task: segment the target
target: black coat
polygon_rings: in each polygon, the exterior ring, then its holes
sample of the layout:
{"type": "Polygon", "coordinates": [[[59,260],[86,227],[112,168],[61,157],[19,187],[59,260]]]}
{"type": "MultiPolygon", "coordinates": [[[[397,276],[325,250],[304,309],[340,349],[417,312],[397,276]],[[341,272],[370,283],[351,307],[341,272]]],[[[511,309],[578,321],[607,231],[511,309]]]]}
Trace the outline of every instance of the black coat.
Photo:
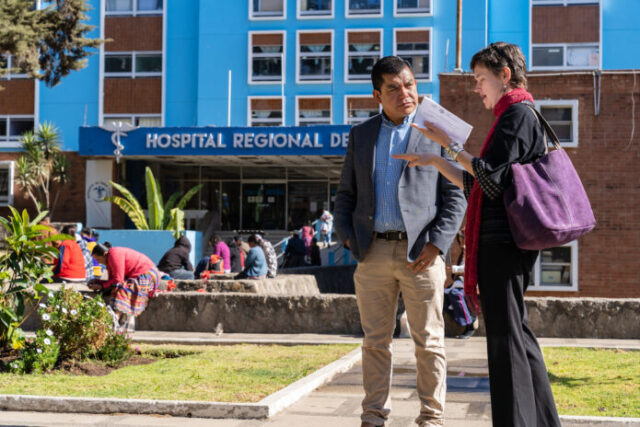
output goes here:
{"type": "Polygon", "coordinates": [[[189,255],[191,249],[191,245],[189,241],[185,236],[181,236],[175,243],[173,248],[167,251],[163,256],[158,264],[158,269],[163,272],[168,273],[183,268],[189,271],[193,271],[193,266],[190,262],[189,255]]]}

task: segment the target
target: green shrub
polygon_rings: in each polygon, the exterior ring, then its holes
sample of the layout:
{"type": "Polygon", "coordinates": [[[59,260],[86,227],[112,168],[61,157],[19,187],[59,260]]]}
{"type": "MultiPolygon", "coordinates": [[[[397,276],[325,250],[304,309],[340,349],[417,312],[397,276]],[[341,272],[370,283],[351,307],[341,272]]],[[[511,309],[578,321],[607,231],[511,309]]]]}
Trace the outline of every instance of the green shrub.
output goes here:
{"type": "Polygon", "coordinates": [[[9,363],[9,370],[14,373],[43,373],[52,369],[55,365],[58,359],[60,346],[53,333],[50,329],[44,330],[42,329],[37,331],[35,340],[27,342],[26,346],[22,349],[20,358],[9,363]]]}
{"type": "Polygon", "coordinates": [[[132,352],[130,345],[131,343],[131,338],[124,333],[117,332],[109,335],[104,344],[97,352],[96,357],[111,366],[117,365],[124,360],[131,356],[132,352]]]}
{"type": "Polygon", "coordinates": [[[94,298],[86,297],[70,288],[63,288],[57,293],[50,292],[47,302],[40,304],[39,313],[41,317],[43,328],[52,330],[60,343],[60,358],[80,360],[95,356],[105,344],[109,336],[113,334],[112,328],[113,320],[100,296],[94,298]]]}

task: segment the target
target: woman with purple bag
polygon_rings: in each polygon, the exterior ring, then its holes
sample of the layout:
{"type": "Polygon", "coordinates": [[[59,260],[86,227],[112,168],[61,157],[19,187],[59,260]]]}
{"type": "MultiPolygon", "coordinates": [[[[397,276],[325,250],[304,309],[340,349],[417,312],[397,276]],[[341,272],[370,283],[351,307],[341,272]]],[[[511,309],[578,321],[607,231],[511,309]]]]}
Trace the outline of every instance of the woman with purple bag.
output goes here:
{"type": "Polygon", "coordinates": [[[465,293],[473,299],[471,306],[477,307],[477,285],[480,292],[480,302],[486,327],[493,426],[560,426],[559,420],[542,354],[536,339],[528,324],[523,293],[533,282],[533,268],[539,252],[517,248],[510,229],[502,195],[512,182],[511,165],[515,163],[531,163],[546,153],[544,133],[536,116],[531,110],[533,98],[526,90],[526,60],[518,46],[499,41],[476,53],[470,62],[476,81],[475,89],[487,109],[493,110],[496,119],[484,143],[479,157],[474,157],[457,144],[451,142],[445,132],[431,123],[425,123],[426,129],[420,129],[426,137],[440,144],[464,169],[456,168],[443,158],[429,154],[408,154],[393,156],[409,162],[408,167],[433,165],[453,183],[464,189],[468,199],[467,222],[466,226],[465,293]]]}

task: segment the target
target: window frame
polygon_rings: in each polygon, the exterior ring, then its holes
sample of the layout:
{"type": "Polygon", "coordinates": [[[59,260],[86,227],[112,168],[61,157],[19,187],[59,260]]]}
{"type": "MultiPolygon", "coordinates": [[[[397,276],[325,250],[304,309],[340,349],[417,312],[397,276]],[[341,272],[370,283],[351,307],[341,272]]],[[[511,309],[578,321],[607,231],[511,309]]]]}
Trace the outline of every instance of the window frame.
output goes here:
{"type": "Polygon", "coordinates": [[[571,286],[559,286],[557,285],[553,286],[541,285],[541,267],[542,269],[541,255],[539,255],[534,266],[534,285],[527,289],[531,291],[542,291],[565,292],[578,292],[578,264],[579,260],[578,253],[578,241],[574,240],[566,244],[558,247],[571,247],[571,286]]]}
{"type": "Polygon", "coordinates": [[[329,111],[330,113],[329,118],[329,122],[320,125],[330,125],[334,124],[333,101],[333,97],[330,95],[295,95],[295,126],[302,126],[300,123],[300,116],[299,99],[329,99],[329,111]]]}
{"type": "Polygon", "coordinates": [[[0,193],[0,206],[7,207],[5,206],[13,205],[14,195],[14,184],[15,177],[14,166],[15,162],[11,160],[0,160],[0,168],[4,169],[4,168],[8,169],[9,173],[9,178],[8,193],[6,196],[0,193]]]}
{"type": "MultiPolygon", "coordinates": [[[[344,104],[343,113],[343,124],[348,125],[354,126],[363,122],[369,119],[370,117],[356,123],[349,123],[349,113],[348,102],[349,98],[370,99],[374,99],[371,94],[345,94],[343,98],[343,106],[344,104]]],[[[378,103],[378,114],[382,113],[382,105],[378,103]]]]}
{"type": "Polygon", "coordinates": [[[5,115],[0,115],[0,119],[4,119],[7,120],[6,129],[5,135],[0,135],[0,148],[21,148],[20,137],[10,137],[9,133],[10,131],[10,121],[13,119],[33,119],[33,128],[35,131],[36,125],[35,114],[27,115],[13,114],[5,115]]]}
{"type": "Polygon", "coordinates": [[[270,15],[272,16],[266,15],[267,16],[254,15],[252,4],[254,0],[248,0],[248,5],[249,21],[264,21],[283,20],[287,20],[287,0],[281,0],[283,3],[283,11],[281,16],[274,15],[270,15]]]}
{"type": "Polygon", "coordinates": [[[249,31],[248,34],[248,82],[252,85],[281,85],[286,84],[286,58],[287,54],[286,47],[286,31],[277,30],[273,31],[267,30],[262,30],[258,31],[249,31]],[[253,77],[253,43],[252,39],[254,34],[281,34],[282,38],[283,50],[281,55],[281,76],[279,80],[254,80],[253,77]]]}
{"type": "Polygon", "coordinates": [[[599,4],[601,0],[531,0],[532,6],[541,6],[554,5],[567,6],[571,5],[594,4],[599,4]]]}
{"type": "Polygon", "coordinates": [[[296,30],[296,84],[332,84],[334,79],[333,72],[335,61],[335,43],[334,30],[296,30]],[[329,33],[331,40],[331,50],[328,55],[323,54],[317,56],[328,56],[330,59],[330,67],[331,71],[327,80],[321,80],[301,79],[301,51],[300,34],[313,34],[315,33],[329,33]]]}
{"type": "MultiPolygon", "coordinates": [[[[432,27],[408,27],[406,28],[394,28],[393,35],[393,55],[398,56],[397,43],[397,32],[400,31],[425,31],[425,30],[429,32],[429,47],[428,51],[429,61],[429,78],[418,78],[416,75],[416,81],[428,83],[433,81],[432,72],[433,59],[432,50],[433,43],[432,39],[433,35],[432,27]]],[[[415,75],[415,69],[414,71],[414,77],[415,75]]],[[[416,52],[421,52],[419,51],[413,51],[416,52]]]]}
{"type": "Polygon", "coordinates": [[[331,10],[329,14],[304,14],[301,7],[301,0],[296,0],[297,20],[312,20],[329,19],[333,19],[335,15],[335,6],[336,0],[331,0],[331,10]]]}
{"type": "Polygon", "coordinates": [[[247,127],[257,127],[252,124],[252,118],[251,111],[252,113],[251,104],[252,100],[257,99],[280,99],[281,101],[282,121],[280,125],[273,125],[276,126],[281,126],[279,127],[285,126],[286,122],[286,97],[281,95],[266,96],[260,95],[262,96],[247,96],[247,127]]]}
{"type": "Polygon", "coordinates": [[[132,11],[108,11],[106,6],[107,4],[107,0],[103,0],[105,16],[132,16],[134,17],[140,15],[163,15],[167,0],[163,0],[162,8],[151,11],[142,11],[138,10],[139,0],[132,0],[132,11]]]}
{"type": "MultiPolygon", "coordinates": [[[[135,123],[136,123],[136,119],[141,118],[158,118],[162,124],[162,116],[160,113],[154,114],[156,113],[146,113],[142,114],[132,113],[128,113],[118,114],[110,113],[108,114],[103,114],[103,123],[108,122],[110,118],[126,117],[130,119],[132,125],[138,127],[135,123]]],[[[162,127],[161,125],[156,127],[162,127]]]]}
{"type": "Polygon", "coordinates": [[[398,0],[393,0],[393,16],[396,17],[430,17],[434,16],[434,1],[430,0],[430,12],[414,12],[416,13],[408,12],[398,12],[398,0]]]}
{"type": "Polygon", "coordinates": [[[565,148],[573,148],[578,147],[579,143],[579,101],[576,99],[567,100],[545,99],[537,99],[535,105],[536,110],[541,113],[541,107],[557,107],[572,108],[572,117],[571,121],[572,127],[572,142],[560,142],[561,146],[565,148]]]}
{"type": "Polygon", "coordinates": [[[587,43],[539,43],[530,45],[530,61],[529,70],[533,71],[538,70],[592,70],[599,69],[602,60],[601,55],[601,46],[600,42],[589,42],[587,43]],[[598,65],[592,66],[571,66],[567,65],[567,49],[574,47],[598,47],[598,65]],[[540,47],[557,47],[562,48],[563,63],[560,65],[540,66],[534,65],[533,55],[534,49],[540,47]]]}
{"type": "Polygon", "coordinates": [[[15,79],[27,79],[29,78],[28,74],[24,73],[12,73],[11,70],[13,68],[12,61],[12,55],[7,55],[5,56],[7,63],[7,68],[8,72],[4,75],[0,77],[0,80],[7,80],[7,81],[15,79]]]}
{"type": "Polygon", "coordinates": [[[351,0],[344,0],[345,4],[345,17],[350,19],[373,18],[380,18],[384,16],[384,0],[380,0],[380,12],[376,13],[356,14],[350,13],[349,2],[351,0]]]}
{"type": "Polygon", "coordinates": [[[348,39],[349,33],[370,32],[378,32],[379,34],[380,45],[379,56],[378,60],[384,57],[384,30],[381,28],[370,28],[356,29],[350,28],[352,29],[345,29],[344,36],[344,83],[353,84],[359,84],[366,83],[370,82],[370,78],[366,79],[354,80],[350,79],[349,72],[349,60],[350,56],[358,56],[356,55],[350,55],[349,48],[349,43],[348,39]]]}
{"type": "Polygon", "coordinates": [[[162,77],[163,75],[164,69],[158,72],[136,72],[136,60],[137,56],[155,55],[159,55],[163,68],[164,66],[163,55],[163,51],[110,51],[104,53],[104,57],[105,57],[103,73],[104,78],[129,78],[133,79],[151,77],[162,77]],[[106,72],[106,59],[110,56],[123,56],[125,55],[131,55],[131,63],[132,67],[130,72],[106,72]]]}

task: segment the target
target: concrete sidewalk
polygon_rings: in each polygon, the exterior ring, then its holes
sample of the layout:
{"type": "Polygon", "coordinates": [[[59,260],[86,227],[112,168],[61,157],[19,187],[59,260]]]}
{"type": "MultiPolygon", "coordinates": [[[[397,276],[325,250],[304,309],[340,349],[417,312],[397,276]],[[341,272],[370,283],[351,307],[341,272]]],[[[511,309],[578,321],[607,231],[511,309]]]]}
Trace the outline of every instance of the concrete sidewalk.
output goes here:
{"type": "MultiPolygon", "coordinates": [[[[360,403],[363,398],[361,372],[361,365],[357,364],[353,368],[269,420],[214,420],[157,416],[68,414],[25,412],[4,412],[0,414],[0,425],[5,426],[63,426],[73,425],[112,426],[218,426],[223,427],[283,426],[326,427],[359,426],[360,403]]],[[[445,414],[447,427],[460,427],[491,426],[491,411],[489,401],[485,339],[481,337],[473,337],[467,340],[446,339],[448,364],[447,397],[445,414]]],[[[136,332],[133,337],[136,342],[170,342],[191,344],[262,343],[300,344],[341,343],[361,343],[360,337],[305,334],[295,335],[231,334],[222,335],[194,333],[136,332]]],[[[419,407],[415,386],[415,359],[413,355],[413,342],[409,339],[395,339],[394,344],[394,372],[392,388],[392,412],[388,427],[411,427],[419,407]]],[[[640,350],[640,340],[543,339],[539,342],[544,346],[570,346],[619,348],[640,350]]],[[[573,420],[563,419],[563,426],[591,426],[622,425],[606,420],[573,420]]],[[[640,426],[640,422],[636,420],[626,424],[640,426]]]]}

